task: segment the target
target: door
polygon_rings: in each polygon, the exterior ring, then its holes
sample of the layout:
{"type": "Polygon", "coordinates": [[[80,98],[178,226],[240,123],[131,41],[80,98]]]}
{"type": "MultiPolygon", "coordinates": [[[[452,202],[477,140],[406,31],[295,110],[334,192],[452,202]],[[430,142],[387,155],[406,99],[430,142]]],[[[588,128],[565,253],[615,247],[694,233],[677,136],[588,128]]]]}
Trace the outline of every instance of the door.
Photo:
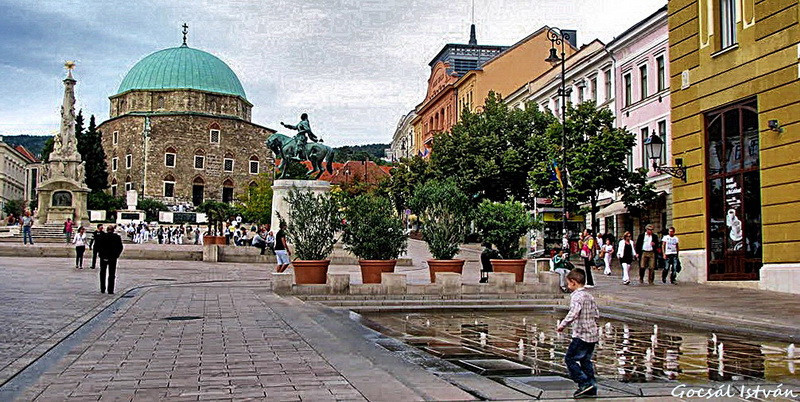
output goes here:
{"type": "Polygon", "coordinates": [[[755,99],[706,114],[708,189],[708,280],[758,280],[762,262],[759,151],[758,117],[755,99]]]}
{"type": "Polygon", "coordinates": [[[203,202],[204,198],[204,186],[195,184],[192,188],[192,201],[195,206],[199,205],[203,202]]]}
{"type": "Polygon", "coordinates": [[[223,187],[222,196],[222,202],[225,203],[232,203],[233,201],[233,188],[231,187],[223,187]]]}

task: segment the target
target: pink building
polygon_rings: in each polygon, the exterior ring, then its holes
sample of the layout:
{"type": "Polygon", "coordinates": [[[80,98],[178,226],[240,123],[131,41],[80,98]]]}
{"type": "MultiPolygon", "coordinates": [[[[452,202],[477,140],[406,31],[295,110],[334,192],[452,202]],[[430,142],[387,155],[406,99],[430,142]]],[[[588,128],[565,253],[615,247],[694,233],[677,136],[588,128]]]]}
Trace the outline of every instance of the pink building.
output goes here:
{"type": "Polygon", "coordinates": [[[607,47],[615,59],[615,106],[617,125],[626,128],[636,135],[637,143],[627,162],[630,170],[644,168],[649,170],[649,180],[655,185],[658,196],[650,208],[640,216],[631,216],[631,214],[606,215],[606,232],[619,233],[629,230],[640,233],[646,223],[653,223],[657,232],[672,225],[671,208],[672,201],[670,176],[663,174],[658,174],[652,170],[652,161],[642,145],[644,140],[652,134],[660,135],[666,148],[662,153],[661,165],[665,163],[666,155],[671,155],[670,112],[670,100],[667,10],[666,6],[630,28],[610,42],[607,47]]]}

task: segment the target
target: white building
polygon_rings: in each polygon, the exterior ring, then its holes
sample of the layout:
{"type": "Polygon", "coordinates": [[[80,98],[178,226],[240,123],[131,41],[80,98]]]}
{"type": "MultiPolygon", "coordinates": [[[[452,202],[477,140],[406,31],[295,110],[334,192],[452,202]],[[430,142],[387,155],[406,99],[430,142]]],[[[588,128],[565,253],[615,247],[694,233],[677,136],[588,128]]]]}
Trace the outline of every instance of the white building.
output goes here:
{"type": "MultiPolygon", "coordinates": [[[[8,201],[17,200],[23,201],[25,207],[27,207],[30,200],[32,199],[26,190],[28,183],[28,173],[27,166],[32,163],[36,162],[35,158],[23,147],[19,146],[15,147],[3,141],[0,136],[0,159],[2,159],[2,163],[0,163],[0,212],[8,201]]],[[[1,216],[6,217],[3,211],[1,216]]]]}
{"type": "Polygon", "coordinates": [[[390,149],[392,161],[398,161],[402,158],[406,158],[414,156],[414,128],[411,122],[416,118],[417,114],[412,110],[400,119],[393,137],[390,149]]]}

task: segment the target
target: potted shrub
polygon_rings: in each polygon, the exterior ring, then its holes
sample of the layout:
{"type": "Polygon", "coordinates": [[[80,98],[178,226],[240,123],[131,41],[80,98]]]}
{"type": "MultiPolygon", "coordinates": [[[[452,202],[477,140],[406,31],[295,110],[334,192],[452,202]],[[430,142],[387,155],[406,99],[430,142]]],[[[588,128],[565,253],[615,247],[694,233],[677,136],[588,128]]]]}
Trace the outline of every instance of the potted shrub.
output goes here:
{"type": "Polygon", "coordinates": [[[230,207],[228,204],[211,200],[206,200],[197,207],[197,210],[206,214],[208,225],[208,231],[203,237],[203,245],[226,245],[225,237],[223,234],[223,222],[227,219],[230,214],[230,207]]]}
{"type": "Polygon", "coordinates": [[[531,217],[522,203],[512,200],[501,203],[484,200],[478,207],[476,222],[479,232],[483,235],[483,241],[494,244],[503,259],[491,259],[493,272],[510,272],[515,274],[516,282],[522,282],[524,278],[525,267],[527,260],[523,258],[526,249],[520,246],[520,238],[527,234],[530,229],[534,227],[534,221],[531,217]]]}
{"type": "Polygon", "coordinates": [[[451,181],[444,181],[430,180],[418,188],[410,201],[411,208],[417,213],[422,224],[422,236],[433,256],[428,262],[431,282],[435,283],[435,272],[453,272],[462,273],[464,260],[454,260],[453,257],[458,253],[460,245],[468,231],[470,206],[467,196],[451,181]]]}
{"type": "Polygon", "coordinates": [[[296,284],[325,284],[327,279],[327,273],[330,262],[328,258],[331,253],[336,242],[336,233],[341,225],[338,203],[328,194],[316,195],[310,191],[294,189],[290,191],[286,200],[290,207],[286,219],[278,214],[280,221],[287,223],[287,240],[293,245],[296,258],[293,263],[296,284]]]}
{"type": "Polygon", "coordinates": [[[362,275],[362,283],[380,283],[382,272],[394,272],[397,258],[407,247],[407,237],[404,233],[402,220],[396,213],[389,200],[381,196],[365,194],[350,198],[345,201],[345,224],[343,232],[343,238],[344,248],[359,258],[359,263],[362,275]]]}

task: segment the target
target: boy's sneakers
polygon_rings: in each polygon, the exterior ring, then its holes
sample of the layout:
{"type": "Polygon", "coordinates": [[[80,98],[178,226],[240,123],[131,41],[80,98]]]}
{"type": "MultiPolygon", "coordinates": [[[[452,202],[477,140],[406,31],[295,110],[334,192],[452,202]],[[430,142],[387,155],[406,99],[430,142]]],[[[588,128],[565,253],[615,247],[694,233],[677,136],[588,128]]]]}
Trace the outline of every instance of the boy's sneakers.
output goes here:
{"type": "Polygon", "coordinates": [[[584,387],[579,387],[572,396],[576,399],[582,398],[593,397],[597,395],[597,388],[595,384],[591,384],[584,387]]]}

